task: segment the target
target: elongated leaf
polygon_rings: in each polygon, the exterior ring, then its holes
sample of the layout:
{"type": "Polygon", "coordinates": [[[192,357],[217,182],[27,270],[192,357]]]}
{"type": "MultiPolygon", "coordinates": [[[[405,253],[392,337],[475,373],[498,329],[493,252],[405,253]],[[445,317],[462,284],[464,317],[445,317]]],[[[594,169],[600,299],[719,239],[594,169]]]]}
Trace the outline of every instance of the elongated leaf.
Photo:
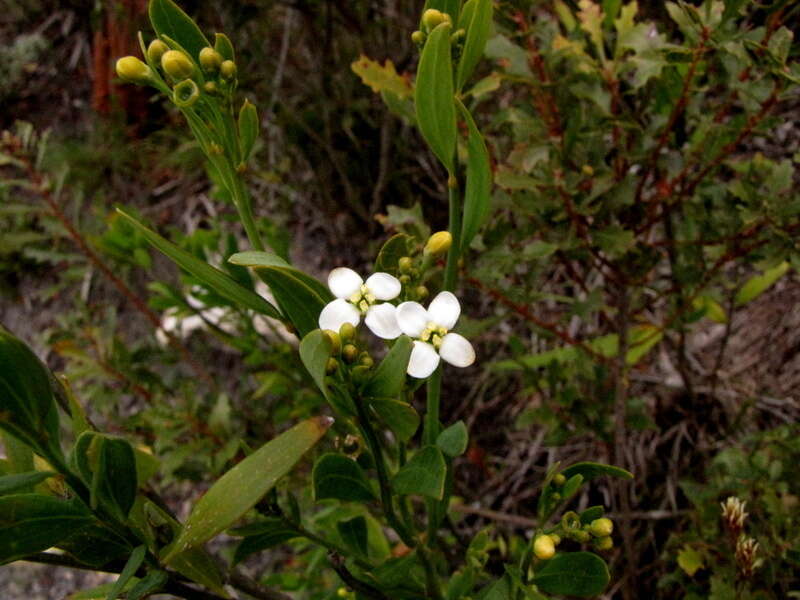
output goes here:
{"type": "Polygon", "coordinates": [[[159,590],[165,585],[168,580],[168,574],[162,570],[151,570],[133,586],[127,594],[126,600],[141,600],[159,590]]]}
{"type": "Polygon", "coordinates": [[[633,474],[624,469],[614,466],[591,462],[580,462],[572,465],[563,470],[562,474],[569,479],[571,477],[577,474],[583,475],[584,481],[589,481],[597,477],[605,475],[626,479],[633,479],[633,474]]]}
{"type": "Polygon", "coordinates": [[[287,526],[281,518],[273,517],[235,529],[230,530],[229,534],[244,537],[235,550],[233,562],[237,564],[250,555],[286,542],[300,536],[297,530],[287,526]]]}
{"type": "Polygon", "coordinates": [[[413,347],[413,341],[407,336],[401,335],[395,342],[391,349],[376,370],[374,375],[365,385],[362,391],[363,395],[369,397],[376,397],[393,398],[400,394],[404,386],[406,378],[406,371],[413,347]]]}
{"type": "Polygon", "coordinates": [[[579,516],[581,524],[589,524],[596,519],[603,517],[605,509],[602,505],[596,505],[588,508],[581,512],[579,516]]]}
{"type": "Polygon", "coordinates": [[[540,590],[547,593],[583,597],[591,597],[599,595],[606,587],[610,579],[608,569],[605,562],[597,555],[587,552],[575,552],[557,555],[546,563],[535,575],[533,581],[540,590]]]}
{"type": "Polygon", "coordinates": [[[214,49],[222,56],[224,60],[228,60],[235,61],[235,53],[234,48],[229,38],[223,33],[215,33],[215,40],[214,49]]]}
{"type": "Polygon", "coordinates": [[[261,296],[237,283],[225,273],[177,246],[143,225],[122,210],[116,210],[142,233],[149,243],[172,260],[180,267],[217,293],[235,304],[278,319],[282,318],[278,310],[261,296]]]}
{"type": "Polygon", "coordinates": [[[318,327],[319,315],[327,302],[320,295],[304,278],[308,278],[298,270],[290,268],[273,267],[257,269],[257,272],[263,281],[268,285],[281,309],[291,322],[301,338],[318,327]]]}
{"type": "Polygon", "coordinates": [[[100,487],[104,502],[110,510],[123,520],[127,518],[135,500],[138,486],[135,454],[132,445],[126,440],[105,435],[99,448],[96,476],[100,477],[100,487]]]}
{"type": "Polygon", "coordinates": [[[468,434],[466,426],[464,422],[460,420],[442,431],[437,438],[436,443],[443,453],[451,457],[455,457],[459,456],[465,452],[468,444],[468,434]]]}
{"type": "Polygon", "coordinates": [[[319,458],[314,467],[312,475],[314,497],[317,501],[325,499],[336,499],[344,501],[369,501],[375,499],[375,495],[363,470],[355,461],[340,454],[328,453],[319,458]]]}
{"type": "Polygon", "coordinates": [[[392,486],[397,494],[419,494],[441,500],[444,495],[446,472],[446,464],[441,451],[436,446],[426,446],[415,454],[407,464],[403,466],[393,479],[392,486]]]}
{"type": "Polygon", "coordinates": [[[5,495],[23,491],[27,491],[46,479],[55,475],[57,473],[46,471],[32,471],[22,473],[0,476],[0,495],[5,495]]]}
{"type": "Polygon", "coordinates": [[[299,349],[299,354],[304,365],[326,398],[330,398],[330,393],[327,385],[325,381],[327,364],[332,354],[330,339],[320,330],[316,329],[305,336],[301,341],[299,349]]]}
{"type": "Polygon", "coordinates": [[[291,270],[293,276],[302,282],[320,297],[325,303],[334,299],[329,289],[313,277],[293,267],[281,257],[274,253],[261,251],[247,251],[234,254],[229,257],[228,261],[233,264],[252,268],[258,270],[262,268],[276,267],[280,267],[291,270]]]}
{"type": "Polygon", "coordinates": [[[242,162],[246,162],[252,150],[259,133],[259,122],[256,107],[246,99],[240,110],[238,121],[238,130],[239,134],[241,158],[242,162]]]}
{"type": "Polygon", "coordinates": [[[0,564],[13,561],[54,546],[80,529],[89,525],[94,521],[93,517],[81,504],[65,501],[43,494],[17,494],[0,497],[0,564]]]}
{"type": "Polygon", "coordinates": [[[415,102],[418,125],[422,134],[434,153],[451,174],[454,169],[454,155],[457,131],[455,114],[450,35],[452,27],[449,23],[440,23],[428,36],[420,58],[415,91],[415,102]]]}
{"type": "Polygon", "coordinates": [[[141,545],[134,549],[124,567],[113,586],[106,597],[106,600],[116,600],[121,593],[131,577],[135,575],[145,558],[147,549],[145,545],[141,545]]]}
{"type": "Polygon", "coordinates": [[[67,538],[58,543],[57,547],[67,552],[82,563],[97,568],[104,566],[114,560],[129,556],[133,548],[127,541],[118,534],[98,521],[94,521],[89,526],[81,528],[67,538]]]}
{"type": "Polygon", "coordinates": [[[484,140],[468,110],[459,101],[459,107],[467,125],[468,131],[468,153],[461,242],[462,251],[465,251],[485,220],[489,212],[491,187],[491,171],[488,152],[484,140]]]}
{"type": "Polygon", "coordinates": [[[171,0],[151,0],[149,7],[149,17],[154,29],[160,36],[165,35],[175,40],[189,52],[196,61],[202,48],[211,45],[192,19],[171,0]]]}
{"type": "Polygon", "coordinates": [[[409,404],[403,401],[386,398],[374,398],[369,400],[369,405],[374,412],[382,422],[386,424],[393,433],[397,436],[400,441],[405,442],[409,441],[415,434],[420,424],[420,417],[416,410],[409,404]]]}
{"type": "Polygon", "coordinates": [[[205,542],[234,523],[256,504],[300,459],[324,434],[333,422],[329,417],[318,417],[300,423],[263,446],[224,474],[195,505],[177,540],[168,548],[163,562],[169,562],[180,553],[205,542]]]}
{"type": "Polygon", "coordinates": [[[741,306],[757,298],[767,290],[789,271],[789,262],[783,262],[763,272],[761,275],[755,276],[748,280],[737,293],[735,299],[735,306],[741,306]]]}
{"type": "Polygon", "coordinates": [[[491,30],[493,9],[492,0],[469,0],[463,7],[458,27],[466,29],[466,37],[461,57],[458,64],[456,81],[457,81],[456,89],[460,91],[472,74],[482,55],[491,30]]]}

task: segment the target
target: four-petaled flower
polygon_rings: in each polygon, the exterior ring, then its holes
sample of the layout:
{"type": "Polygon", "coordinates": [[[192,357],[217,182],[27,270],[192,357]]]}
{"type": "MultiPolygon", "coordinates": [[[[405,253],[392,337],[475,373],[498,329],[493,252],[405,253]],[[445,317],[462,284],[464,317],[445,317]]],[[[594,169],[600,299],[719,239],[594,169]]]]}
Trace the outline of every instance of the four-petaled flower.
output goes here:
{"type": "Polygon", "coordinates": [[[451,292],[443,291],[433,299],[427,310],[417,302],[403,302],[397,307],[396,316],[399,329],[414,340],[414,345],[406,372],[413,377],[423,379],[431,375],[438,366],[440,358],[457,367],[467,367],[475,361],[475,352],[469,341],[459,334],[450,332],[460,316],[460,306],[458,300],[451,292]]]}
{"type": "Polygon", "coordinates": [[[393,276],[382,272],[374,273],[365,282],[356,272],[348,268],[340,267],[330,272],[328,279],[328,286],[336,299],[325,306],[319,315],[319,327],[337,332],[344,323],[349,323],[356,327],[360,321],[361,315],[365,315],[365,323],[374,334],[384,339],[394,339],[402,335],[395,315],[396,307],[388,302],[378,303],[396,298],[401,292],[401,282],[393,276]]]}

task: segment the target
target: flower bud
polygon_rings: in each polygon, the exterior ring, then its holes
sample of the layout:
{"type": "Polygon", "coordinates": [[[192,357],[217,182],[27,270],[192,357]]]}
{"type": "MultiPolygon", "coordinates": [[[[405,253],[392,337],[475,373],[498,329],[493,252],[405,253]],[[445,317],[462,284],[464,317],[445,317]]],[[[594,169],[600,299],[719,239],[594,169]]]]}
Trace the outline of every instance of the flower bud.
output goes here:
{"type": "Polygon", "coordinates": [[[553,478],[553,483],[557,486],[563,486],[566,481],[566,477],[561,473],[557,473],[553,478]]]}
{"type": "Polygon", "coordinates": [[[341,340],[340,335],[336,332],[332,330],[323,330],[323,333],[330,343],[331,347],[332,355],[334,356],[338,355],[341,349],[341,340]]]}
{"type": "Polygon", "coordinates": [[[342,349],[342,357],[346,363],[351,364],[357,360],[358,356],[358,349],[352,344],[346,344],[342,349]]]}
{"type": "Polygon", "coordinates": [[[407,256],[402,256],[398,261],[398,267],[400,272],[404,274],[408,273],[412,270],[413,266],[413,260],[407,256]]]}
{"type": "Polygon", "coordinates": [[[236,75],[237,71],[237,67],[234,61],[226,60],[220,64],[220,73],[223,78],[227,80],[233,79],[236,75]]]}
{"type": "Polygon", "coordinates": [[[355,326],[348,322],[343,323],[339,330],[339,334],[342,341],[346,342],[351,341],[355,338],[356,331],[355,326]]]}
{"type": "Polygon", "coordinates": [[[205,71],[210,73],[214,73],[218,71],[223,61],[222,55],[214,49],[210,47],[203,47],[199,54],[199,60],[200,64],[205,71]]]}
{"type": "Polygon", "coordinates": [[[611,536],[605,537],[595,539],[594,546],[597,550],[602,551],[607,551],[612,549],[614,545],[611,536]]]}
{"type": "Polygon", "coordinates": [[[613,531],[613,522],[608,518],[603,517],[603,518],[594,519],[590,525],[590,533],[598,538],[610,536],[613,531]]]}
{"type": "Polygon", "coordinates": [[[152,40],[147,49],[147,59],[153,63],[158,64],[163,56],[169,49],[169,48],[164,42],[159,39],[152,40]]]}
{"type": "Polygon", "coordinates": [[[411,278],[407,275],[402,275],[399,277],[399,281],[400,281],[402,285],[406,285],[411,282],[411,278]]]}
{"type": "Polygon", "coordinates": [[[424,251],[426,254],[435,255],[444,254],[450,249],[452,242],[452,236],[449,231],[440,231],[431,235],[425,246],[424,251]]]}
{"type": "Polygon", "coordinates": [[[571,533],[571,538],[580,543],[584,543],[588,542],[591,538],[590,532],[583,530],[577,530],[572,532],[571,533]]]}
{"type": "Polygon", "coordinates": [[[359,364],[363,366],[370,367],[374,366],[374,361],[371,356],[363,352],[359,360],[359,364]]]}
{"type": "Polygon", "coordinates": [[[462,28],[454,32],[451,36],[451,44],[455,45],[461,41],[465,38],[466,34],[465,30],[462,28]]]}
{"type": "Polygon", "coordinates": [[[557,546],[561,543],[561,538],[558,534],[552,533],[548,535],[550,536],[552,540],[554,545],[557,546]]]}
{"type": "Polygon", "coordinates": [[[414,44],[421,45],[424,43],[426,36],[422,31],[416,30],[411,35],[411,39],[414,44]]]}
{"type": "Polygon", "coordinates": [[[426,298],[429,294],[428,288],[425,286],[421,285],[416,288],[415,293],[416,296],[418,300],[422,300],[426,298]]]}
{"type": "Polygon", "coordinates": [[[548,560],[555,555],[555,546],[552,538],[548,535],[541,535],[536,537],[533,543],[533,551],[536,557],[541,560],[548,560]]]}
{"type": "Polygon", "coordinates": [[[338,361],[333,358],[329,358],[327,362],[325,371],[327,375],[333,375],[337,371],[338,367],[338,361]]]}
{"type": "Polygon", "coordinates": [[[133,56],[126,56],[117,60],[116,65],[116,73],[122,79],[130,82],[142,84],[147,83],[151,80],[151,70],[146,64],[139,59],[133,56]]]}
{"type": "Polygon", "coordinates": [[[209,94],[212,95],[216,94],[218,90],[216,83],[212,81],[207,81],[203,86],[204,91],[209,94]]]}
{"type": "Polygon", "coordinates": [[[428,9],[423,13],[422,20],[422,25],[430,31],[445,21],[450,21],[450,16],[436,9],[428,9]]]}
{"type": "Polygon", "coordinates": [[[173,100],[175,104],[182,108],[186,108],[192,106],[197,100],[200,94],[199,89],[196,83],[190,79],[187,79],[174,86],[173,93],[173,100]]]}
{"type": "Polygon", "coordinates": [[[369,367],[362,365],[354,366],[351,372],[352,376],[356,383],[362,383],[366,382],[371,375],[369,367]]]}
{"type": "Polygon", "coordinates": [[[169,50],[162,55],[161,60],[161,65],[164,72],[174,80],[181,80],[189,78],[194,72],[194,65],[187,55],[180,51],[174,50],[169,50]]]}

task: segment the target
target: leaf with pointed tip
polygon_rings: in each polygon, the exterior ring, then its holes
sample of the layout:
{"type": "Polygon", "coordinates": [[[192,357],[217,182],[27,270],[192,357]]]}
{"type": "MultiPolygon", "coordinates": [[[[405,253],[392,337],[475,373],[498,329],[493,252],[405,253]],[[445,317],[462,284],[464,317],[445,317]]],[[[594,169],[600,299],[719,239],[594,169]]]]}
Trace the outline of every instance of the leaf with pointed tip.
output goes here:
{"type": "Polygon", "coordinates": [[[401,335],[394,343],[391,349],[377,368],[371,379],[367,381],[362,391],[364,396],[369,397],[393,398],[400,394],[405,384],[406,378],[406,372],[413,347],[413,342],[407,335],[401,335]]]}
{"type": "Polygon", "coordinates": [[[234,48],[229,38],[223,33],[215,33],[215,41],[214,48],[223,58],[223,60],[228,60],[235,61],[235,53],[234,48]]]}
{"type": "Polygon", "coordinates": [[[591,462],[582,462],[571,465],[561,472],[565,477],[569,478],[577,474],[581,474],[586,482],[600,476],[605,475],[626,479],[633,479],[633,474],[627,470],[614,466],[591,462]]]}
{"type": "Polygon", "coordinates": [[[340,454],[328,453],[320,457],[315,464],[312,474],[313,487],[315,500],[334,499],[345,501],[370,501],[375,499],[375,495],[367,477],[362,468],[355,461],[340,454]]]}
{"type": "Polygon", "coordinates": [[[419,427],[420,419],[418,412],[411,405],[404,401],[387,398],[372,398],[368,400],[369,406],[382,422],[387,425],[392,432],[397,436],[400,441],[407,442],[413,437],[419,427]]]}
{"type": "Polygon", "coordinates": [[[466,250],[488,215],[490,206],[491,183],[492,179],[488,152],[483,137],[480,133],[469,111],[459,102],[459,107],[467,125],[468,133],[468,153],[462,225],[461,244],[462,252],[466,250]]]}
{"type": "Polygon", "coordinates": [[[246,99],[240,110],[238,120],[238,129],[240,145],[241,159],[243,163],[247,161],[249,157],[259,133],[259,122],[256,107],[246,99]]]}
{"type": "Polygon", "coordinates": [[[147,550],[146,545],[141,545],[133,550],[122,571],[106,597],[106,600],[116,600],[121,593],[128,582],[135,574],[143,563],[147,550]]]}
{"type": "Polygon", "coordinates": [[[459,28],[465,29],[466,35],[463,49],[457,69],[457,81],[456,90],[461,90],[466,82],[472,74],[483,53],[491,30],[493,9],[492,0],[468,0],[463,7],[461,16],[459,20],[459,28]]]}
{"type": "Polygon", "coordinates": [[[436,446],[426,446],[417,452],[400,470],[395,476],[392,482],[392,486],[395,492],[402,495],[417,494],[441,500],[444,495],[446,472],[446,463],[441,451],[436,446]]]}
{"type": "Polygon", "coordinates": [[[448,456],[452,458],[459,456],[465,452],[468,444],[468,432],[465,424],[461,419],[455,423],[442,431],[437,438],[436,445],[448,456]]]}
{"type": "Polygon", "coordinates": [[[194,21],[180,8],[171,0],[151,0],[149,7],[149,17],[154,29],[159,36],[165,35],[173,39],[189,52],[191,57],[196,61],[202,48],[209,46],[209,42],[194,21]]]}
{"type": "Polygon", "coordinates": [[[321,330],[317,329],[307,334],[300,342],[299,352],[301,360],[319,388],[322,392],[326,399],[330,398],[330,393],[325,380],[327,364],[332,354],[331,344],[329,339],[321,330]]]}
{"type": "Polygon", "coordinates": [[[28,472],[0,476],[0,495],[5,495],[23,491],[27,491],[48,478],[56,475],[56,473],[47,471],[32,471],[28,472]]]}

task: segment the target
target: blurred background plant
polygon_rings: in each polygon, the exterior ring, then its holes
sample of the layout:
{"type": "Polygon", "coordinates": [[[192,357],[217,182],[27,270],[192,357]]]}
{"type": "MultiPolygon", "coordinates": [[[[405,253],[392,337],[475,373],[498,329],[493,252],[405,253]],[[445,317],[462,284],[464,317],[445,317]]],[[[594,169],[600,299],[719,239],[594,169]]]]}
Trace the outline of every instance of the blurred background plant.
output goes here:
{"type": "MultiPolygon", "coordinates": [[[[607,597],[785,597],[800,590],[797,578],[796,445],[800,365],[796,282],[800,140],[798,5],[788,2],[630,3],[516,1],[496,4],[494,27],[476,84],[462,95],[488,141],[495,183],[490,220],[464,258],[467,336],[479,342],[484,369],[447,382],[443,415],[466,421],[473,436],[455,491],[462,499],[459,526],[477,532],[490,518],[504,523],[489,556],[512,552],[535,515],[532,487],[555,461],[602,459],[635,472],[637,485],[597,487],[576,499],[579,507],[610,502],[625,542],[613,555],[614,585],[607,597]],[[719,507],[731,494],[747,502],[746,535],[757,541],[759,566],[745,577],[719,507]]],[[[141,88],[115,85],[112,60],[134,51],[132,31],[146,27],[143,1],[13,2],[0,18],[0,95],[3,138],[0,264],[3,323],[35,344],[51,366],[64,372],[92,415],[112,429],[138,434],[165,465],[159,490],[180,498],[188,483],[224,471],[245,441],[270,437],[287,420],[312,415],[322,399],[307,384],[292,338],[278,325],[252,322],[190,277],[179,274],[112,210],[123,203],[192,254],[216,263],[246,246],[230,197],[210,179],[200,150],[173,110],[141,88]],[[158,340],[153,318],[173,335],[158,340]]],[[[381,239],[399,230],[420,236],[446,226],[445,174],[417,134],[407,103],[386,85],[409,86],[417,52],[410,38],[421,7],[411,2],[207,2],[182,3],[209,30],[235,32],[241,94],[259,98],[263,145],[256,146],[250,180],[258,226],[270,248],[316,275],[344,263],[364,272],[381,239]],[[389,84],[375,84],[357,65],[390,60],[389,84]]],[[[319,549],[293,555],[275,550],[281,578],[311,592],[319,549]]],[[[254,285],[243,269],[229,273],[254,285]]]]}

